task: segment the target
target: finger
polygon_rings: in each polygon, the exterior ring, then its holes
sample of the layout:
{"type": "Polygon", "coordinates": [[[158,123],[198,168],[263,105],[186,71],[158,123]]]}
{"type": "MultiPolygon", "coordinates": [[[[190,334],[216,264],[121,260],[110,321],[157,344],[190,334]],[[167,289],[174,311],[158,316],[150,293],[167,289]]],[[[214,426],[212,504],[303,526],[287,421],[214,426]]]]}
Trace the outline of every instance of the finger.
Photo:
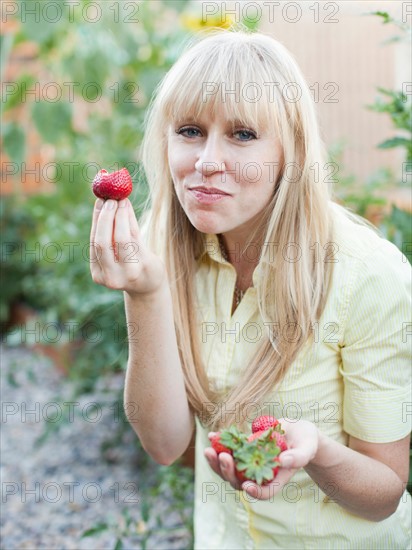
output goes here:
{"type": "Polygon", "coordinates": [[[98,262],[98,256],[96,252],[96,248],[94,244],[95,240],[96,233],[97,227],[97,221],[98,219],[104,204],[104,201],[99,198],[95,202],[92,218],[92,223],[90,235],[90,253],[89,251],[90,257],[90,261],[92,264],[98,262]]]}
{"type": "Polygon", "coordinates": [[[234,488],[239,489],[241,488],[241,484],[238,479],[235,472],[235,464],[232,456],[228,453],[223,452],[218,455],[220,469],[222,473],[222,477],[227,481],[231,483],[234,488]]]}
{"type": "Polygon", "coordinates": [[[133,238],[138,238],[140,234],[140,230],[136,217],[132,204],[131,204],[130,200],[127,199],[127,210],[129,218],[129,221],[130,233],[133,238]]]}
{"type": "Polygon", "coordinates": [[[222,477],[222,472],[221,474],[218,458],[218,456],[216,452],[213,448],[209,447],[204,450],[204,455],[209,465],[214,472],[221,477],[222,477]]]}
{"type": "Polygon", "coordinates": [[[277,482],[273,482],[267,485],[259,485],[251,481],[247,481],[242,484],[242,490],[246,492],[250,496],[259,500],[267,500],[272,498],[275,494],[281,490],[281,485],[277,482]]]}
{"type": "Polygon", "coordinates": [[[312,450],[308,445],[304,448],[296,448],[282,452],[279,456],[280,466],[285,469],[296,469],[304,467],[309,463],[315,453],[315,450],[312,450]]]}
{"type": "Polygon", "coordinates": [[[138,244],[133,243],[130,229],[130,225],[127,202],[126,199],[119,201],[114,221],[113,238],[114,244],[118,259],[123,262],[132,257],[133,255],[133,250],[129,253],[128,249],[134,244],[136,249],[138,244]]]}
{"type": "Polygon", "coordinates": [[[297,470],[284,470],[280,471],[274,480],[266,485],[259,485],[251,481],[247,481],[242,484],[242,490],[243,490],[253,497],[260,500],[267,500],[273,498],[276,494],[280,492],[288,481],[289,481],[296,471],[297,470]]]}
{"type": "Polygon", "coordinates": [[[100,262],[110,265],[112,264],[115,257],[112,240],[113,238],[113,233],[114,221],[118,205],[117,201],[109,199],[105,201],[103,208],[97,220],[97,228],[95,238],[96,243],[100,246],[99,252],[101,257],[100,262]]]}
{"type": "Polygon", "coordinates": [[[114,224],[114,236],[115,242],[127,242],[131,239],[129,216],[128,207],[126,199],[125,199],[118,202],[118,206],[115,217],[114,224]]]}

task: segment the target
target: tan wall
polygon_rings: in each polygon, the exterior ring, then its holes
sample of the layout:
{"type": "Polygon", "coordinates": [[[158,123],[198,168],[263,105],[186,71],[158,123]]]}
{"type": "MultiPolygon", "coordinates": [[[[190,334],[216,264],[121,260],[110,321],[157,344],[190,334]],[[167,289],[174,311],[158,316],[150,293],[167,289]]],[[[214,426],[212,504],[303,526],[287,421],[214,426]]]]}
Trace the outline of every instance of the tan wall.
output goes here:
{"type": "MultiPolygon", "coordinates": [[[[403,156],[400,150],[378,150],[375,145],[395,134],[389,116],[367,110],[364,105],[373,103],[377,95],[376,87],[393,88],[401,86],[402,82],[411,81],[410,68],[410,54],[407,43],[383,45],[384,41],[399,33],[393,25],[383,25],[379,17],[361,14],[378,10],[387,11],[395,17],[402,19],[402,2],[354,2],[350,1],[330,2],[301,2],[302,20],[291,24],[281,17],[274,18],[274,22],[269,22],[267,9],[260,28],[282,42],[294,55],[304,73],[309,85],[319,82],[320,96],[317,105],[323,137],[328,147],[343,138],[346,144],[343,162],[347,171],[356,175],[361,181],[382,166],[392,167],[399,177],[403,156]],[[322,87],[331,81],[339,89],[334,98],[338,99],[337,103],[325,102],[326,94],[332,92],[333,86],[323,92],[322,87]],[[308,8],[319,3],[319,23],[314,22],[314,11],[308,8]],[[332,16],[339,22],[331,23],[324,21],[327,16],[332,14],[332,10],[337,12],[332,16]]],[[[289,7],[288,18],[292,20],[297,12],[289,7]]],[[[276,13],[281,14],[281,7],[292,2],[282,2],[276,13]]]]}

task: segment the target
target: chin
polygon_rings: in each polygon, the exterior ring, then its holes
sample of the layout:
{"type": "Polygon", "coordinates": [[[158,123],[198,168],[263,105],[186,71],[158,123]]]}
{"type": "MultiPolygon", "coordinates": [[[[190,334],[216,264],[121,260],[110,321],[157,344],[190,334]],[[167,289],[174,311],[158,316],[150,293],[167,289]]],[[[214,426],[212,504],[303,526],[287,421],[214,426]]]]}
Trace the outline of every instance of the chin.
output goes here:
{"type": "Polygon", "coordinates": [[[210,217],[204,216],[189,216],[189,220],[191,223],[199,232],[207,234],[218,234],[228,229],[222,221],[210,219],[210,217]]]}

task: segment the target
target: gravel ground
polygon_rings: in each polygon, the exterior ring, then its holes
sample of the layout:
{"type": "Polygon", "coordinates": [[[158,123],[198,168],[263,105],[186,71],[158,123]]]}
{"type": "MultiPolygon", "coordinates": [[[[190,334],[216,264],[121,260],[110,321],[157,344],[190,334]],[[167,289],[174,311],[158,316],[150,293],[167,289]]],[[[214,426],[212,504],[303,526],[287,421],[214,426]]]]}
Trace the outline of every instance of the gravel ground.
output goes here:
{"type": "Polygon", "coordinates": [[[80,550],[114,549],[120,533],[124,549],[190,549],[191,538],[189,529],[193,499],[191,475],[179,468],[158,467],[139,447],[137,439],[130,427],[119,419],[117,409],[111,405],[117,390],[122,388],[123,374],[103,381],[92,395],[73,398],[73,385],[53,367],[49,361],[23,348],[10,348],[1,346],[1,397],[2,401],[1,466],[2,499],[1,512],[1,550],[30,549],[67,549],[80,550]],[[71,410],[76,412],[57,430],[52,430],[39,446],[35,442],[49,429],[58,425],[53,420],[71,410]],[[81,538],[82,533],[101,523],[109,523],[111,527],[92,536],[81,538]],[[173,491],[176,484],[180,495],[178,499],[173,491]],[[127,513],[133,519],[127,529],[127,513]],[[96,409],[92,402],[101,403],[96,409]]]}

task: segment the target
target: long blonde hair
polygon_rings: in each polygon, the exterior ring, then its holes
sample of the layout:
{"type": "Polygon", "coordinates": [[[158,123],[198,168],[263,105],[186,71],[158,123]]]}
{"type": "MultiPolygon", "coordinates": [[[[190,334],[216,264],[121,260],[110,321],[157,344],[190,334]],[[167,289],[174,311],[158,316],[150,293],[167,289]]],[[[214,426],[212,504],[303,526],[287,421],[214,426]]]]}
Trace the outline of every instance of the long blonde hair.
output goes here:
{"type": "MultiPolygon", "coordinates": [[[[164,259],[172,292],[176,333],[189,404],[204,424],[216,429],[221,423],[220,409],[215,405],[225,403],[226,411],[240,410],[251,402],[257,403],[281,381],[299,352],[311,336],[310,326],[319,319],[325,305],[333,264],[316,259],[315,244],[325,245],[331,241],[332,226],[329,188],[321,174],[327,158],[320,138],[314,103],[308,86],[294,59],[281,43],[262,33],[216,29],[198,35],[160,83],[148,108],[145,136],[142,146],[142,160],[150,191],[147,207],[147,241],[150,248],[164,259]],[[167,126],[189,114],[197,117],[204,109],[213,110],[222,107],[230,120],[236,120],[256,130],[268,124],[279,137],[283,152],[283,163],[263,229],[266,243],[277,243],[279,252],[294,242],[301,252],[300,261],[286,261],[281,253],[270,259],[268,250],[262,249],[259,283],[257,287],[258,306],[262,319],[278,329],[262,341],[253,360],[245,369],[240,380],[226,395],[218,394],[209,387],[202,355],[197,322],[191,322],[196,313],[195,279],[197,260],[205,249],[205,236],[191,225],[176,196],[167,161],[167,126]],[[211,93],[217,86],[227,82],[227,90],[239,89],[239,94],[211,93]],[[297,338],[284,339],[284,327],[297,327],[297,338]],[[251,95],[257,92],[261,94],[258,100],[251,101],[251,95]],[[291,180],[290,167],[294,175],[291,180]]],[[[227,412],[225,424],[231,423],[235,418],[227,412]]]]}

